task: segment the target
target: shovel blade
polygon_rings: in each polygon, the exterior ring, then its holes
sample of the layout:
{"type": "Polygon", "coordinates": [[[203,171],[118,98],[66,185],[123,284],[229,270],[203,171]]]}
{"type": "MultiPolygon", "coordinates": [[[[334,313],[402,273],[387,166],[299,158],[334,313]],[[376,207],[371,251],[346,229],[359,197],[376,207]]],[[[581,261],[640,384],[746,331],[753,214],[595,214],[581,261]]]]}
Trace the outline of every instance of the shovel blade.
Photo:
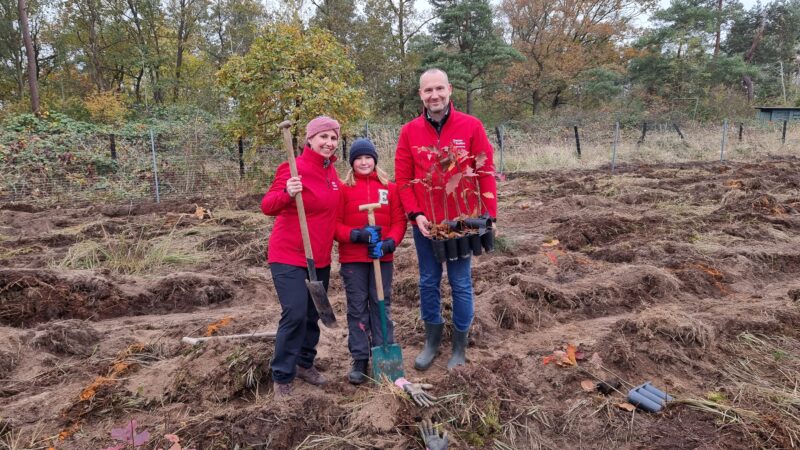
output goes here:
{"type": "Polygon", "coordinates": [[[389,344],[372,347],[372,358],[373,380],[381,380],[383,376],[387,377],[391,382],[404,376],[402,351],[400,345],[396,344],[389,344]]]}
{"type": "Polygon", "coordinates": [[[328,328],[337,328],[337,322],[331,305],[328,298],[327,293],[322,281],[312,280],[306,279],[306,284],[309,292],[320,317],[321,322],[328,328]]]}

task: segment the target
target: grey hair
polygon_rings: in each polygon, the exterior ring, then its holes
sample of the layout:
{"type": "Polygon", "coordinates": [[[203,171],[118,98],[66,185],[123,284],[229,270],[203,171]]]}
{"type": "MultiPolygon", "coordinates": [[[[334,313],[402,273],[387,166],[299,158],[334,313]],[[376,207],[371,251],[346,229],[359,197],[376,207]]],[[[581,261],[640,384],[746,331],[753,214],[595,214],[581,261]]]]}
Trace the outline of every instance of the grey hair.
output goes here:
{"type": "Polygon", "coordinates": [[[445,81],[448,85],[449,83],[449,79],[447,73],[443,70],[439,68],[433,67],[424,71],[420,76],[420,77],[419,81],[421,85],[422,78],[426,75],[437,73],[440,73],[444,75],[445,81]]]}

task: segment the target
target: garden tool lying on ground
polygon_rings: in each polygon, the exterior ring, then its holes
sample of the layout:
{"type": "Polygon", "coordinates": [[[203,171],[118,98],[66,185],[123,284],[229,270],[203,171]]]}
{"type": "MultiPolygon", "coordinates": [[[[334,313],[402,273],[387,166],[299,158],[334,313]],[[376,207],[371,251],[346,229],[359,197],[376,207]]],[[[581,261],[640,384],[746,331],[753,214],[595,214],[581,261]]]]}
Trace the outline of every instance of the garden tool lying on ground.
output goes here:
{"type": "Polygon", "coordinates": [[[277,332],[260,332],[256,333],[241,334],[229,335],[225,335],[201,337],[182,337],[181,342],[192,345],[211,340],[226,340],[249,339],[263,338],[264,339],[273,339],[277,336],[277,332]]]}
{"type": "MultiPolygon", "coordinates": [[[[378,297],[379,311],[381,322],[381,329],[383,337],[383,344],[371,348],[373,362],[372,366],[373,372],[373,377],[376,381],[380,381],[382,376],[386,376],[390,381],[394,381],[404,376],[402,351],[400,346],[396,343],[388,344],[387,318],[381,272],[380,259],[373,259],[373,263],[375,275],[376,291],[378,297]]],[[[368,214],[368,222],[370,226],[375,226],[375,221],[374,210],[381,207],[380,203],[359,205],[360,212],[366,210],[368,214]]]]}
{"type": "MultiPolygon", "coordinates": [[[[310,240],[302,196],[302,192],[295,194],[295,199],[297,208],[303,243],[307,264],[309,277],[306,281],[307,287],[319,314],[321,322],[328,328],[332,328],[336,327],[336,319],[325,289],[323,282],[317,279],[316,270],[310,240]]],[[[278,125],[282,131],[283,139],[292,177],[297,177],[298,174],[292,142],[292,137],[289,128],[293,124],[289,121],[284,121],[278,125]]]]}

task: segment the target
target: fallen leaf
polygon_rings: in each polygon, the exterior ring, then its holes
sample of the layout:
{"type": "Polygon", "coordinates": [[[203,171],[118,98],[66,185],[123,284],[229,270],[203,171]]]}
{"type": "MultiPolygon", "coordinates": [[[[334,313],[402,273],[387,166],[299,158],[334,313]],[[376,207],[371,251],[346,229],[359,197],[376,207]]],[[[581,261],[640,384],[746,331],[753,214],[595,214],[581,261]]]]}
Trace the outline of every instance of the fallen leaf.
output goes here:
{"type": "Polygon", "coordinates": [[[112,428],[111,433],[111,437],[119,441],[131,444],[135,447],[141,446],[149,440],[150,434],[147,430],[140,433],[136,433],[137,422],[134,418],[128,424],[121,428],[112,428]]]}
{"type": "Polygon", "coordinates": [[[576,348],[574,344],[570,343],[567,346],[566,354],[569,362],[572,365],[577,365],[576,354],[576,348]]]}
{"type": "Polygon", "coordinates": [[[542,244],[542,246],[547,247],[552,247],[556,246],[560,243],[558,239],[552,239],[548,241],[547,241],[542,244]]]}
{"type": "Polygon", "coordinates": [[[555,253],[551,252],[545,252],[545,254],[550,260],[552,264],[558,266],[558,261],[557,256],[555,253]]]}
{"type": "Polygon", "coordinates": [[[595,391],[596,387],[596,385],[594,381],[587,379],[581,381],[581,385],[582,389],[586,392],[591,392],[595,391]]]}
{"type": "Polygon", "coordinates": [[[207,326],[207,329],[205,335],[207,338],[215,334],[222,328],[230,324],[233,319],[233,316],[227,316],[207,326]]]}
{"type": "Polygon", "coordinates": [[[633,412],[636,408],[635,406],[629,403],[626,402],[622,403],[614,404],[621,409],[625,410],[629,412],[633,412]]]}
{"type": "Polygon", "coordinates": [[[589,361],[590,363],[591,364],[599,368],[603,365],[603,361],[599,354],[600,353],[594,352],[596,353],[593,353],[589,361]]]}

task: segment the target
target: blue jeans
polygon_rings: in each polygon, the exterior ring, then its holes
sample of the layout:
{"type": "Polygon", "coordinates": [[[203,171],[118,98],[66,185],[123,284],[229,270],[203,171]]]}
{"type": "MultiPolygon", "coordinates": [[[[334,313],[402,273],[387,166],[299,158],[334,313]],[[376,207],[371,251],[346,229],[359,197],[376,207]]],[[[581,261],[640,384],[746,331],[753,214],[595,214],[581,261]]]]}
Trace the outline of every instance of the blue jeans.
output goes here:
{"type": "MultiPolygon", "coordinates": [[[[445,323],[441,313],[441,296],[440,287],[443,271],[443,264],[437,262],[433,253],[431,241],[422,234],[417,227],[413,226],[413,235],[417,254],[420,277],[419,281],[421,314],[423,321],[434,324],[445,323]]],[[[446,262],[448,278],[452,293],[453,324],[458,331],[467,332],[474,317],[473,291],[471,275],[471,255],[470,257],[446,262]]]]}

